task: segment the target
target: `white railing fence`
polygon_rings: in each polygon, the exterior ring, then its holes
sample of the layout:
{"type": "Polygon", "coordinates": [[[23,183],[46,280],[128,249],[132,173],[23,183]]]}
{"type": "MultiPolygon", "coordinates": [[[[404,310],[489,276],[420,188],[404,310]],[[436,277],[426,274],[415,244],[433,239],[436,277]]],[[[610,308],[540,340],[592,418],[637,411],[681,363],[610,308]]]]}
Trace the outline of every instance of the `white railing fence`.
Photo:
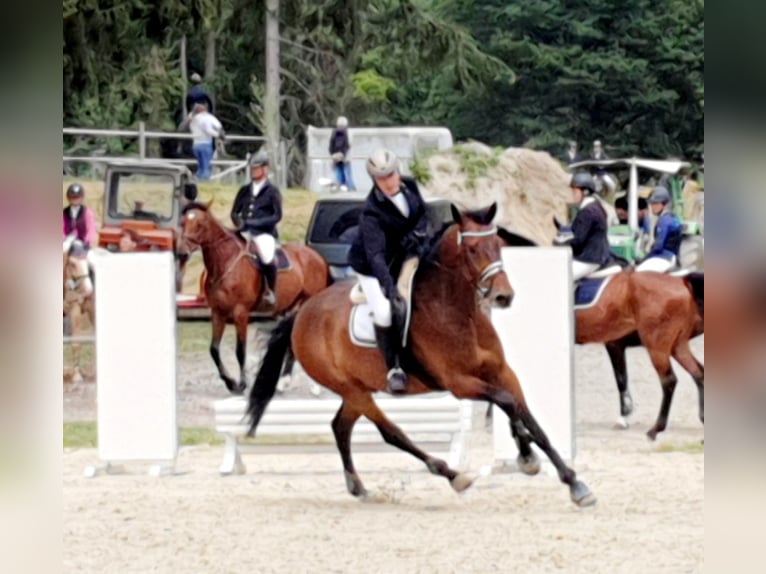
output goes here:
{"type": "MultiPolygon", "coordinates": [[[[165,158],[149,155],[148,151],[150,147],[148,143],[152,140],[192,140],[191,133],[146,130],[144,122],[139,122],[138,130],[122,129],[104,129],[67,127],[63,128],[63,136],[82,136],[90,138],[115,138],[138,139],[138,155],[128,155],[112,156],[97,152],[89,155],[75,154],[63,154],[64,164],[84,163],[96,165],[129,158],[156,162],[159,158],[166,163],[196,166],[195,158],[179,157],[165,158]]],[[[266,143],[266,138],[261,136],[226,134],[226,142],[251,144],[246,146],[249,150],[241,157],[220,158],[216,156],[212,161],[213,173],[211,179],[228,182],[241,179],[239,172],[246,171],[249,156],[266,143]]],[[[279,143],[277,157],[272,159],[272,166],[278,185],[284,190],[287,186],[287,141],[283,140],[279,143]]]]}

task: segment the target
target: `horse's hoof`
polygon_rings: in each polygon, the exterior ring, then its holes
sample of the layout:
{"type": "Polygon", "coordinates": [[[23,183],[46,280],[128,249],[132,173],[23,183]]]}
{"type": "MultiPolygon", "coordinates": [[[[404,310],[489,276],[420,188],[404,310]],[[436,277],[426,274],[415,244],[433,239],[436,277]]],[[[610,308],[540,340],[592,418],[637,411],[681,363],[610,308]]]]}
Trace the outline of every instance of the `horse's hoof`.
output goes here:
{"type": "Polygon", "coordinates": [[[517,458],[517,463],[520,469],[523,473],[531,476],[535,475],[539,473],[541,469],[541,464],[539,459],[535,453],[532,453],[529,457],[525,458],[520,455],[517,458]]]}
{"type": "Polygon", "coordinates": [[[460,473],[450,481],[450,484],[455,491],[459,493],[464,491],[472,485],[478,477],[471,473],[460,473]]]}
{"type": "Polygon", "coordinates": [[[657,436],[658,432],[655,428],[652,428],[646,433],[649,440],[651,441],[655,441],[657,436]]]}
{"type": "Polygon", "coordinates": [[[629,424],[627,418],[625,417],[620,417],[615,423],[613,427],[616,430],[625,430],[629,428],[629,424]]]}
{"type": "Polygon", "coordinates": [[[581,481],[576,481],[571,487],[571,498],[574,503],[580,507],[586,507],[594,505],[596,503],[596,499],[587,486],[581,481]]]}
{"type": "Polygon", "coordinates": [[[375,504],[390,502],[390,498],[385,494],[381,492],[370,492],[364,491],[364,493],[360,495],[356,495],[361,502],[375,504]]]}

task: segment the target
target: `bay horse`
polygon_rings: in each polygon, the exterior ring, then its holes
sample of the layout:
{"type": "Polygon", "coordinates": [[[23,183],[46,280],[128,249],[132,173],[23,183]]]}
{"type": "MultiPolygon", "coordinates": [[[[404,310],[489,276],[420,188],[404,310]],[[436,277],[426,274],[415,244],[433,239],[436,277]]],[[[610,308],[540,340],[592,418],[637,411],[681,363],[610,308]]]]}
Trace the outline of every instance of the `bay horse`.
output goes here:
{"type": "MultiPolygon", "coordinates": [[[[614,372],[620,399],[620,428],[627,428],[626,417],[633,412],[633,402],[629,390],[625,354],[626,347],[644,346],[660,379],[663,396],[657,420],[646,435],[654,441],[658,434],[666,429],[671,404],[677,381],[669,358],[674,357],[692,377],[698,389],[700,421],[704,423],[704,367],[694,356],[690,348],[690,340],[704,332],[704,273],[694,272],[684,277],[626,269],[611,278],[601,297],[593,307],[575,310],[577,344],[600,343],[605,345],[614,372]]],[[[508,246],[521,246],[516,237],[500,228],[498,232],[508,246]]]]}
{"type": "MultiPolygon", "coordinates": [[[[208,205],[194,202],[185,206],[182,213],[181,230],[177,244],[177,251],[184,258],[196,249],[201,249],[207,274],[204,283],[204,290],[211,312],[212,334],[210,352],[222,380],[231,394],[242,394],[246,388],[245,369],[247,330],[251,312],[257,309],[261,300],[263,285],[262,275],[247,250],[244,239],[235,232],[224,227],[211,213],[208,205]],[[220,358],[220,342],[228,320],[235,324],[237,336],[236,354],[240,370],[239,382],[235,381],[228,373],[220,358]]],[[[295,242],[282,245],[291,265],[288,269],[279,270],[277,282],[277,303],[272,316],[277,317],[293,312],[306,300],[328,286],[331,282],[329,267],[321,255],[309,247],[295,242]]]]}
{"type": "MultiPolygon", "coordinates": [[[[571,499],[579,506],[589,506],[596,501],[589,489],[563,461],[528,408],[519,380],[506,360],[500,339],[488,317],[480,308],[477,290],[481,290],[500,307],[510,306],[514,294],[500,259],[502,243],[492,223],[498,207],[494,204],[488,208],[467,213],[452,206],[453,222],[437,234],[415,274],[408,345],[403,353],[402,365],[409,376],[408,395],[447,390],[457,398],[488,401],[499,406],[510,418],[510,430],[519,448],[518,464],[527,475],[539,472],[540,462],[531,447],[532,441],[546,454],[556,468],[561,481],[569,486],[571,499]]],[[[284,357],[290,349],[310,377],[342,397],[342,403],[331,425],[342,461],[348,491],[353,497],[366,498],[367,492],[355,469],[351,456],[350,439],[355,422],[363,415],[374,423],[386,442],[422,460],[431,473],[447,478],[454,491],[461,492],[472,484],[476,477],[453,470],[443,461],[422,451],[382,412],[373,399],[373,393],[387,390],[385,361],[379,349],[354,346],[348,332],[352,304],[349,298],[354,282],[342,282],[334,285],[312,297],[292,316],[280,322],[272,333],[264,358],[249,396],[250,437],[255,434],[259,422],[275,391],[284,357]]]]}
{"type": "MultiPolygon", "coordinates": [[[[81,246],[73,244],[72,238],[64,242],[63,263],[63,315],[65,327],[65,335],[77,336],[84,333],[83,322],[84,317],[88,318],[91,327],[95,327],[95,311],[94,288],[90,273],[87,254],[81,246]]],[[[71,343],[73,368],[72,382],[77,383],[83,380],[80,368],[80,352],[81,348],[79,343],[71,343]]]]}

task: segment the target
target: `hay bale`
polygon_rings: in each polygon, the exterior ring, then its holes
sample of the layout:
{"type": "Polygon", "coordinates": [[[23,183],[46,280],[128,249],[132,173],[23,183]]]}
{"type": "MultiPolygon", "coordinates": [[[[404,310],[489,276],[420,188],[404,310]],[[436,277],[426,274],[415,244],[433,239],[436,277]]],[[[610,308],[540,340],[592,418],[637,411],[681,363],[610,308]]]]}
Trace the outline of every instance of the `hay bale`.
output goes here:
{"type": "Polygon", "coordinates": [[[542,245],[549,245],[556,234],[553,217],[563,220],[567,218],[567,202],[572,200],[568,185],[570,176],[559,161],[544,152],[520,148],[499,149],[490,147],[479,142],[472,141],[455,146],[449,150],[434,153],[423,160],[419,169],[427,181],[421,185],[424,195],[444,197],[467,209],[475,209],[487,206],[494,202],[498,204],[497,223],[542,245]]]}

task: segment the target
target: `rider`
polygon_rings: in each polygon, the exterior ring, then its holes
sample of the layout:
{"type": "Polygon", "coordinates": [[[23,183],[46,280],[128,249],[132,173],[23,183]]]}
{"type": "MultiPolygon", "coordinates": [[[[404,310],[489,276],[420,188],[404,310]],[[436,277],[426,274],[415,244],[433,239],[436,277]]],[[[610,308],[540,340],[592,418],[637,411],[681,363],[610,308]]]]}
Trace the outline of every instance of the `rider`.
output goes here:
{"type": "Polygon", "coordinates": [[[282,197],[278,188],[268,180],[269,159],[267,153],[261,150],[252,157],[250,164],[251,183],[243,185],[236,196],[230,217],[248,243],[249,249],[258,255],[267,287],[263,295],[263,301],[271,308],[276,304],[276,286],[277,270],[275,262],[276,241],[278,237],[277,226],[282,217],[282,197]],[[255,249],[251,249],[254,242],[255,249]]]}
{"type": "Polygon", "coordinates": [[[353,241],[349,254],[349,263],[359,276],[361,287],[373,309],[376,338],[388,368],[387,378],[389,391],[393,394],[404,394],[407,389],[407,376],[401,368],[399,360],[402,339],[401,326],[406,304],[397,289],[397,279],[405,260],[412,256],[418,257],[432,231],[427,216],[425,203],[414,179],[400,175],[397,156],[389,150],[381,149],[374,152],[367,160],[366,167],[374,182],[359,221],[359,233],[353,241]]]}
{"type": "Polygon", "coordinates": [[[590,174],[583,172],[574,175],[570,183],[574,201],[579,206],[579,210],[571,226],[571,236],[559,236],[554,240],[556,244],[570,244],[573,251],[572,271],[575,282],[598,269],[609,262],[612,258],[607,237],[607,216],[606,212],[594,195],[596,191],[594,180],[590,174]]]}
{"type": "Polygon", "coordinates": [[[67,190],[66,195],[69,205],[63,209],[63,235],[64,239],[73,234],[81,241],[86,248],[95,247],[97,243],[98,232],[97,232],[94,213],[91,209],[84,205],[84,189],[82,185],[78,183],[72,183],[67,190]]]}
{"type": "Polygon", "coordinates": [[[658,217],[654,232],[654,243],[646,257],[641,264],[637,266],[636,271],[649,271],[666,272],[677,264],[682,237],[682,225],[679,219],[671,210],[671,197],[667,189],[663,187],[656,187],[649,199],[650,207],[654,215],[658,217]]]}

